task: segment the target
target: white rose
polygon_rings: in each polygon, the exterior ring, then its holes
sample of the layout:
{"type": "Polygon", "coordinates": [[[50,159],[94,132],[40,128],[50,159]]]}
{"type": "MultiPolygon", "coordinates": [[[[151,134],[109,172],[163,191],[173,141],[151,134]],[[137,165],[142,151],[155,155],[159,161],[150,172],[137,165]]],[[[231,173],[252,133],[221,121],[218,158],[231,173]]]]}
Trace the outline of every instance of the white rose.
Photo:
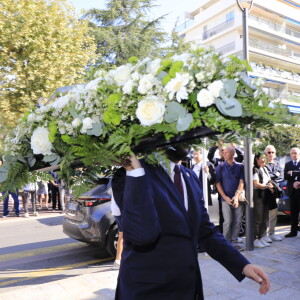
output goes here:
{"type": "Polygon", "coordinates": [[[72,122],[72,126],[76,128],[81,125],[81,119],[79,118],[75,118],[72,122]]]}
{"type": "Polygon", "coordinates": [[[83,119],[82,122],[82,127],[80,131],[80,132],[84,134],[85,133],[86,133],[88,129],[92,129],[93,125],[93,120],[89,117],[87,117],[83,119]]]}
{"type": "Polygon", "coordinates": [[[52,144],[49,139],[49,130],[43,127],[37,127],[33,132],[32,136],[31,137],[31,150],[32,148],[34,154],[52,155],[51,148],[52,150],[52,144]]]}
{"type": "Polygon", "coordinates": [[[142,125],[146,126],[150,126],[157,123],[161,123],[163,119],[163,117],[165,110],[165,105],[164,101],[157,98],[158,97],[154,97],[151,99],[147,99],[143,100],[138,103],[138,107],[136,111],[136,115],[142,125]]]}
{"type": "Polygon", "coordinates": [[[215,98],[219,97],[220,93],[220,91],[223,87],[224,85],[222,81],[220,80],[219,80],[212,82],[208,87],[208,89],[215,98]]]}
{"type": "Polygon", "coordinates": [[[156,59],[153,61],[151,61],[147,63],[147,73],[149,73],[153,75],[156,75],[157,72],[160,67],[161,59],[156,59]]]}
{"type": "Polygon", "coordinates": [[[113,80],[115,81],[118,86],[121,86],[125,84],[128,79],[130,79],[131,71],[130,67],[127,65],[123,65],[114,70],[109,72],[112,76],[113,80]]]}
{"type": "Polygon", "coordinates": [[[198,94],[197,96],[197,100],[199,104],[200,107],[207,107],[213,104],[214,102],[214,98],[210,91],[206,89],[202,89],[198,94]]]}

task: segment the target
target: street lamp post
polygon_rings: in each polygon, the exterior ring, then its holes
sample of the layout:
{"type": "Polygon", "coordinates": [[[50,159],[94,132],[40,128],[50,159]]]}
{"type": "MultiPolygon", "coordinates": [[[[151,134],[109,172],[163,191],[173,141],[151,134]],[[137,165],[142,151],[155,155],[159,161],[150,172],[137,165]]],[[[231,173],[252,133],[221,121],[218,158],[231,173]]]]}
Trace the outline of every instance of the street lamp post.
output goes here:
{"type": "MultiPolygon", "coordinates": [[[[254,237],[253,228],[254,224],[253,217],[253,176],[252,171],[253,167],[252,156],[252,145],[250,137],[246,136],[244,140],[245,149],[244,154],[245,175],[246,189],[246,196],[248,203],[246,206],[246,250],[254,250],[254,237]]],[[[254,0],[244,1],[236,0],[238,5],[241,10],[243,14],[243,59],[249,61],[248,40],[248,12],[252,9],[254,0]]],[[[250,132],[250,125],[247,126],[250,132]]]]}

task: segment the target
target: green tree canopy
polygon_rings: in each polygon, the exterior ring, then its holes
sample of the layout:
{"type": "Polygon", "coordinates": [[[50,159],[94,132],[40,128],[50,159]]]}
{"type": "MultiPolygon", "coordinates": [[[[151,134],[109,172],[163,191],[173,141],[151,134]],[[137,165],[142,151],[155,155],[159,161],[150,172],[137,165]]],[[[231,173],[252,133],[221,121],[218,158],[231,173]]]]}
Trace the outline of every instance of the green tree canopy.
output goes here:
{"type": "Polygon", "coordinates": [[[166,45],[170,40],[170,35],[161,28],[161,22],[164,18],[164,16],[159,17],[154,19],[149,16],[149,12],[157,5],[153,3],[157,0],[108,0],[106,9],[91,9],[83,16],[90,21],[91,30],[97,44],[97,66],[110,64],[115,65],[119,65],[126,62],[132,56],[143,58],[147,56],[158,56],[166,51],[166,45]]]}
{"type": "Polygon", "coordinates": [[[0,0],[0,93],[1,129],[15,124],[17,118],[41,98],[47,98],[59,87],[71,84],[82,75],[87,64],[93,57],[96,48],[93,39],[88,33],[88,22],[84,20],[78,20],[73,7],[67,4],[66,0],[0,0]]]}

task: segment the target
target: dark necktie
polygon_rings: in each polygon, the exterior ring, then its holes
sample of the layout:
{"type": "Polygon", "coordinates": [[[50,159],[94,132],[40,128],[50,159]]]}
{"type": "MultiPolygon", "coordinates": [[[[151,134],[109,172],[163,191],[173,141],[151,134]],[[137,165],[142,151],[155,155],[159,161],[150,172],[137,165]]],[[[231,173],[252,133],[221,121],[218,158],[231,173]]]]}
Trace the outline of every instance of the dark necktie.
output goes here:
{"type": "Polygon", "coordinates": [[[180,169],[178,165],[175,165],[174,168],[174,173],[175,171],[174,178],[174,183],[178,190],[181,196],[182,200],[184,200],[184,195],[182,182],[180,169]]]}
{"type": "Polygon", "coordinates": [[[297,166],[297,161],[294,161],[294,166],[297,166]]]}

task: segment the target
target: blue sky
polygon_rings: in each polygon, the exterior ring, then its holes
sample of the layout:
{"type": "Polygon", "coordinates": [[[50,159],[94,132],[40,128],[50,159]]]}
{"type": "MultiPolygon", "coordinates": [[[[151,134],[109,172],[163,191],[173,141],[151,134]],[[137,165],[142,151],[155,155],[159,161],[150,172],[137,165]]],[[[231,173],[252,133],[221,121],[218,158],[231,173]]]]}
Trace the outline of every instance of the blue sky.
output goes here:
{"type": "MultiPolygon", "coordinates": [[[[179,26],[184,20],[184,12],[189,11],[197,6],[197,0],[185,0],[181,1],[177,0],[157,0],[156,2],[152,2],[159,6],[157,9],[153,10],[153,17],[157,17],[166,14],[170,14],[166,18],[165,23],[166,24],[162,23],[166,31],[171,31],[176,21],[177,17],[179,17],[179,26]]],[[[78,11],[82,9],[99,8],[105,8],[106,0],[67,0],[72,4],[73,4],[78,11]]]]}

